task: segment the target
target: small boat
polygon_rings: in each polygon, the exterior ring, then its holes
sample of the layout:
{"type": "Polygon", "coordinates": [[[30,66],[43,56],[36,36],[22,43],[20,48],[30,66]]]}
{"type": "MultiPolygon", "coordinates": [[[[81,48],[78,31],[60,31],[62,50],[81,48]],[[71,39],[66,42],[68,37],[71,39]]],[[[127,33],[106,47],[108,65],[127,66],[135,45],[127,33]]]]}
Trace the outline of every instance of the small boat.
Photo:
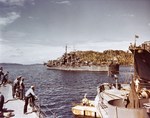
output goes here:
{"type": "Polygon", "coordinates": [[[92,117],[99,118],[101,117],[94,106],[86,106],[80,105],[76,105],[76,106],[72,108],[73,115],[74,114],[80,116],[88,116],[92,117]]]}
{"type": "Polygon", "coordinates": [[[97,95],[95,98],[95,100],[91,100],[87,99],[88,98],[84,96],[84,98],[83,98],[81,103],[77,104],[76,104],[72,107],[72,111],[74,115],[84,116],[88,116],[96,118],[108,118],[108,101],[115,99],[124,99],[127,93],[128,95],[129,91],[129,85],[125,84],[122,85],[122,88],[120,84],[119,83],[116,87],[116,85],[113,85],[109,83],[102,83],[104,84],[100,84],[97,88],[98,94],[101,90],[101,94],[97,95]],[[119,88],[116,88],[117,87],[119,88]]]}
{"type": "Polygon", "coordinates": [[[97,110],[97,108],[96,110],[94,103],[95,105],[94,101],[90,100],[86,97],[86,95],[85,93],[83,100],[82,98],[82,103],[76,104],[75,105],[72,109],[73,114],[77,115],[78,116],[88,116],[100,118],[100,116],[97,110]]]}

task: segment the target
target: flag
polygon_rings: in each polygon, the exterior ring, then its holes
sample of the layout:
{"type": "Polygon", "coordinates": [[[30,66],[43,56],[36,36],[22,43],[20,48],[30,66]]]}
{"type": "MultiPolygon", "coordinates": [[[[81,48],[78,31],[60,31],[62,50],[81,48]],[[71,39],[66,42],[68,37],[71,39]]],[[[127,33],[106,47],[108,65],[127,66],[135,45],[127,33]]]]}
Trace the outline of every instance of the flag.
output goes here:
{"type": "Polygon", "coordinates": [[[135,38],[139,38],[139,36],[137,35],[135,35],[135,38]]]}

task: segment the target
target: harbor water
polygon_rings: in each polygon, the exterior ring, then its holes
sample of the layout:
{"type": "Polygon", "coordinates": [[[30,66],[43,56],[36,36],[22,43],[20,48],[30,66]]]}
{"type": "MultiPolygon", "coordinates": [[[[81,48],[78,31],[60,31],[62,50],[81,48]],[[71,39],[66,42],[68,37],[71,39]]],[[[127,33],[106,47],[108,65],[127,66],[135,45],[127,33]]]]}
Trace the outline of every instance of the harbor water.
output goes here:
{"type": "MultiPolygon", "coordinates": [[[[56,118],[77,118],[72,114],[71,110],[72,106],[76,103],[79,103],[83,97],[86,92],[87,94],[87,98],[94,100],[94,99],[96,95],[96,89],[98,85],[105,82],[106,83],[108,82],[115,83],[115,81],[113,77],[109,77],[106,72],[81,72],[69,71],[51,70],[47,70],[47,68],[42,65],[11,65],[7,64],[9,65],[0,65],[1,66],[3,66],[4,72],[9,71],[9,79],[13,81],[16,77],[20,75],[24,77],[25,79],[25,86],[27,90],[31,85],[35,85],[35,92],[39,98],[39,103],[41,107],[42,111],[44,111],[48,117],[53,117],[55,113],[56,118]]],[[[129,82],[131,78],[131,73],[133,73],[133,68],[129,67],[120,67],[120,72],[118,76],[119,80],[117,80],[121,83],[129,83],[129,82]]]]}

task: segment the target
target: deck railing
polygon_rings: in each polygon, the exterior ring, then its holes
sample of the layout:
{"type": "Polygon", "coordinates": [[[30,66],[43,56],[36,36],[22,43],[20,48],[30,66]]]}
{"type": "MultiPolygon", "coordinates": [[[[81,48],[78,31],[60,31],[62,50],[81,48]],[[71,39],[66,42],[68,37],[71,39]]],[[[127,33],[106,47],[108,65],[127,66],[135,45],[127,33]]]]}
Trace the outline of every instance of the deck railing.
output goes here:
{"type": "Polygon", "coordinates": [[[51,109],[46,106],[44,106],[46,110],[43,111],[41,108],[41,102],[39,98],[38,100],[35,101],[37,101],[35,105],[35,109],[37,110],[37,114],[39,118],[56,118],[56,113],[51,110],[51,109]],[[47,115],[46,111],[47,113],[47,111],[50,112],[51,115],[47,115]]]}

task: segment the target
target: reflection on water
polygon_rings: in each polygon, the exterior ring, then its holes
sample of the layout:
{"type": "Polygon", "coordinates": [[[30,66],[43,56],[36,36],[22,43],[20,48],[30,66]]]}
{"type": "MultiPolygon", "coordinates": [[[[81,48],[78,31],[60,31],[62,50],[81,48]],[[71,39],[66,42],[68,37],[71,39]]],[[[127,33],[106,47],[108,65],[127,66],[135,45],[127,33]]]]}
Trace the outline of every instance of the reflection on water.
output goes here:
{"type": "MultiPolygon", "coordinates": [[[[95,99],[94,98],[96,94],[96,88],[98,84],[106,82],[110,82],[114,83],[114,79],[111,77],[107,77],[107,73],[99,72],[76,72],[68,71],[52,70],[48,70],[42,65],[28,65],[24,66],[20,65],[6,65],[8,66],[4,66],[4,71],[9,71],[10,75],[9,76],[11,80],[13,80],[19,75],[23,75],[21,76],[25,77],[25,81],[26,89],[32,84],[36,86],[35,92],[39,97],[42,110],[50,117],[52,114],[52,112],[56,114],[57,118],[74,118],[74,116],[71,111],[71,106],[72,108],[73,103],[79,103],[80,101],[83,97],[86,92],[87,94],[87,98],[91,99],[95,99]]],[[[119,82],[129,82],[130,74],[134,70],[129,67],[121,67],[119,76],[119,82]]]]}

